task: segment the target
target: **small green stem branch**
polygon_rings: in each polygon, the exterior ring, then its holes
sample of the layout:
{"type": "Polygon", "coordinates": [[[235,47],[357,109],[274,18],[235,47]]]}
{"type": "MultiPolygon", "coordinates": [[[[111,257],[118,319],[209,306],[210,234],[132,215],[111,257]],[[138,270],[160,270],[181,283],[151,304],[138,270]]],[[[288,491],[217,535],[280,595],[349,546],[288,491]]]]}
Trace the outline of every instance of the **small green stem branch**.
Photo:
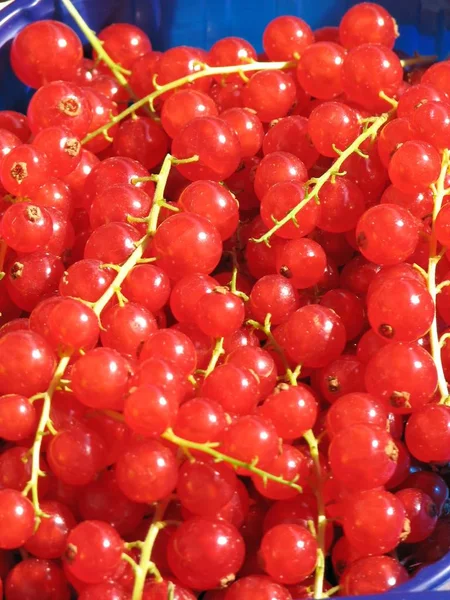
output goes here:
{"type": "Polygon", "coordinates": [[[204,376],[204,378],[208,377],[212,373],[216,367],[219,360],[220,356],[224,354],[225,352],[223,348],[224,338],[218,338],[215,343],[215,345],[209,362],[207,367],[205,371],[200,370],[197,372],[204,376]]]}
{"type": "MultiPolygon", "coordinates": [[[[148,219],[149,224],[147,233],[138,243],[136,248],[124,264],[118,267],[116,276],[100,298],[91,306],[96,315],[100,316],[106,305],[115,294],[120,293],[121,285],[134,266],[139,263],[149,241],[153,236],[158,224],[158,218],[162,203],[165,189],[171,166],[180,162],[192,162],[196,157],[182,161],[178,161],[168,154],[164,161],[160,172],[157,176],[157,181],[153,203],[148,219]]],[[[61,358],[48,389],[44,394],[39,394],[44,400],[42,411],[31,452],[32,470],[30,479],[23,491],[25,497],[31,490],[33,503],[38,520],[43,514],[39,507],[38,490],[38,479],[42,474],[40,468],[40,454],[43,436],[47,430],[51,431],[50,414],[53,394],[60,385],[70,360],[70,355],[61,358]]]]}
{"type": "MultiPolygon", "coordinates": [[[[444,149],[441,168],[434,192],[434,201],[432,217],[429,258],[427,280],[428,290],[436,307],[436,299],[438,291],[436,284],[436,267],[443,253],[438,253],[438,243],[435,224],[437,216],[442,207],[443,199],[446,193],[445,186],[446,177],[450,164],[450,150],[444,149]]],[[[439,392],[441,397],[440,401],[445,402],[449,395],[448,387],[443,368],[441,353],[441,348],[438,331],[436,309],[432,324],[429,332],[430,338],[431,353],[437,370],[439,392]]]]}
{"type": "Polygon", "coordinates": [[[50,414],[52,398],[54,393],[58,387],[70,360],[70,356],[63,356],[60,360],[55,370],[54,374],[47,391],[44,395],[44,399],[41,416],[38,425],[34,441],[31,450],[32,469],[30,479],[23,491],[23,495],[27,496],[30,491],[32,495],[32,502],[35,510],[36,518],[38,523],[43,514],[40,508],[38,493],[38,484],[39,478],[42,474],[40,467],[40,454],[43,437],[48,429],[50,421],[50,414]]]}
{"type": "Polygon", "coordinates": [[[281,347],[276,340],[271,330],[271,314],[267,313],[264,324],[262,324],[254,320],[247,320],[246,324],[262,332],[266,336],[268,343],[277,353],[280,357],[286,370],[286,374],[285,376],[291,385],[297,385],[297,378],[300,374],[301,368],[300,364],[293,372],[290,367],[289,363],[281,347]]]}
{"type": "Polygon", "coordinates": [[[117,115],[112,118],[109,122],[96,130],[90,133],[82,140],[82,144],[87,143],[98,135],[103,134],[108,131],[111,127],[121,121],[125,118],[132,115],[139,109],[147,105],[152,109],[154,101],[160,96],[167,92],[205,77],[211,77],[219,75],[225,75],[249,71],[285,69],[295,66],[296,62],[252,62],[248,64],[238,65],[226,67],[210,67],[205,64],[201,70],[197,72],[171,82],[163,86],[159,86],[150,94],[139,100],[117,115]]]}
{"type": "MultiPolygon", "coordinates": [[[[308,445],[314,468],[316,481],[315,494],[317,499],[318,515],[317,524],[314,528],[316,532],[318,548],[317,564],[316,566],[314,586],[314,598],[319,599],[325,597],[323,591],[325,567],[325,537],[327,520],[325,514],[325,506],[323,492],[322,475],[322,471],[319,454],[318,441],[312,430],[308,430],[303,436],[308,445]]],[[[286,376],[291,386],[297,386],[297,379],[300,373],[301,368],[300,364],[293,372],[290,368],[289,364],[282,349],[276,341],[271,331],[271,316],[269,312],[266,316],[264,324],[251,320],[246,322],[251,326],[263,332],[266,336],[270,345],[275,349],[280,356],[286,369],[286,376]]]]}
{"type": "Polygon", "coordinates": [[[167,524],[163,522],[164,514],[170,501],[170,497],[157,505],[153,518],[146,537],[141,546],[141,554],[139,563],[135,569],[135,578],[131,600],[141,600],[147,575],[149,573],[153,574],[158,582],[162,579],[154,563],[150,560],[155,541],[159,532],[167,524]]]}
{"type": "Polygon", "coordinates": [[[85,36],[96,53],[99,59],[106,64],[119,84],[125,88],[131,97],[135,97],[124,75],[129,75],[132,73],[125,69],[118,64],[114,62],[104,49],[102,43],[97,37],[95,33],[87,24],[81,15],[70,0],[60,0],[85,36]]]}
{"type": "Polygon", "coordinates": [[[325,539],[327,520],[325,514],[325,506],[323,493],[322,476],[322,472],[318,446],[318,442],[312,430],[310,430],[304,434],[304,438],[308,445],[313,463],[316,477],[316,485],[315,494],[317,499],[318,517],[317,525],[316,529],[317,535],[318,552],[317,563],[315,572],[314,591],[314,599],[320,599],[324,597],[323,592],[325,569],[325,539]]]}
{"type": "Polygon", "coordinates": [[[242,468],[262,478],[263,482],[272,481],[292,488],[301,493],[303,489],[293,481],[289,481],[279,476],[277,476],[256,467],[257,461],[255,458],[254,463],[249,464],[224,454],[215,449],[216,444],[198,443],[178,437],[171,429],[167,429],[161,437],[166,440],[183,449],[200,451],[213,457],[218,462],[225,462],[232,465],[235,468],[242,468]]]}
{"type": "Polygon", "coordinates": [[[327,181],[339,174],[342,166],[347,158],[354,153],[359,151],[360,147],[364,141],[370,138],[374,139],[377,133],[380,129],[389,119],[394,111],[390,111],[381,115],[374,120],[345,150],[341,151],[338,157],[330,168],[322,175],[307,182],[306,187],[312,185],[302,201],[290,211],[280,220],[276,222],[272,228],[259,238],[253,240],[254,242],[269,245],[270,238],[283,226],[291,221],[295,223],[297,214],[312,200],[318,200],[320,190],[327,181]]]}

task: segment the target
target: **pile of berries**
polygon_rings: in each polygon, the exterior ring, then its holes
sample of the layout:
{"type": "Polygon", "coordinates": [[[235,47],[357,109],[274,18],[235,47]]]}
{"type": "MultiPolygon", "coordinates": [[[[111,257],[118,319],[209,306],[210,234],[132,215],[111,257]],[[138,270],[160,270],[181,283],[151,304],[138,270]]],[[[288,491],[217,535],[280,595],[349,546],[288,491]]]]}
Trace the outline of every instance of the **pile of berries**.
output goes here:
{"type": "Polygon", "coordinates": [[[69,0],[61,0],[93,47],[93,58],[84,58],[81,41],[70,27],[50,19],[27,25],[11,43],[11,66],[20,81],[34,89],[26,114],[0,111],[0,596],[10,600],[283,600],[380,593],[407,581],[417,570],[442,558],[450,548],[450,518],[447,514],[450,453],[450,209],[450,61],[436,62],[427,58],[402,59],[392,50],[398,33],[394,18],[378,4],[361,3],[348,10],[338,26],[314,31],[300,17],[279,16],[264,29],[262,57],[244,38],[219,39],[208,52],[185,45],[157,53],[145,33],[131,24],[112,24],[95,36],[69,0]]]}

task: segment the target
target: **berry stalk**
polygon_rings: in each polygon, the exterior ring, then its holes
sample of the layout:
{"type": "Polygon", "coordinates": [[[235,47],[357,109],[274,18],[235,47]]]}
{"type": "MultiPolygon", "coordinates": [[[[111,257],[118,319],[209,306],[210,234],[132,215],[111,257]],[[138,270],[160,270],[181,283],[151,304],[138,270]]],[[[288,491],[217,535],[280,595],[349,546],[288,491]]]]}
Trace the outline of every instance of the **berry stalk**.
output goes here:
{"type": "MultiPolygon", "coordinates": [[[[442,206],[444,196],[446,195],[445,182],[446,176],[450,166],[450,150],[444,149],[440,174],[434,190],[434,203],[433,207],[428,268],[427,280],[428,290],[436,307],[436,299],[438,291],[436,284],[436,271],[437,265],[442,257],[445,250],[438,254],[438,244],[435,225],[436,219],[442,206]]],[[[441,355],[441,348],[438,331],[436,309],[435,307],[435,311],[431,328],[429,333],[430,339],[431,351],[438,375],[438,387],[441,397],[440,402],[445,403],[449,395],[449,391],[444,372],[441,355]]]]}
{"type": "Polygon", "coordinates": [[[218,443],[196,443],[177,436],[170,428],[162,434],[162,438],[170,442],[183,449],[190,450],[196,450],[212,456],[218,462],[226,462],[236,468],[242,468],[261,477],[265,481],[269,480],[280,484],[288,486],[296,490],[300,493],[304,490],[293,481],[289,481],[279,476],[274,475],[257,467],[257,456],[253,463],[249,464],[224,454],[215,449],[218,443]]]}
{"type": "MultiPolygon", "coordinates": [[[[161,207],[164,203],[164,192],[171,165],[187,161],[174,159],[171,155],[167,155],[164,161],[160,172],[156,177],[157,182],[152,207],[148,219],[148,229],[146,234],[138,243],[136,248],[122,266],[118,267],[116,276],[110,285],[99,299],[92,306],[93,311],[100,317],[101,313],[112,297],[120,292],[121,285],[127,276],[140,260],[148,243],[156,231],[158,219],[161,207]]],[[[38,491],[38,479],[42,474],[40,470],[40,452],[43,437],[50,428],[50,415],[52,398],[63,377],[70,360],[71,353],[61,358],[48,388],[44,395],[44,403],[34,442],[31,450],[32,468],[31,478],[22,492],[26,497],[31,490],[33,503],[37,518],[44,516],[39,506],[38,491]]],[[[185,160],[192,162],[196,157],[185,160]]]]}
{"type": "Polygon", "coordinates": [[[155,566],[151,559],[151,555],[155,541],[159,532],[164,526],[162,522],[165,512],[170,501],[170,498],[166,500],[158,503],[152,521],[145,539],[141,547],[141,554],[139,563],[136,569],[136,573],[131,600],[141,600],[146,579],[148,572],[153,573],[157,578],[162,579],[157,571],[155,566]]]}
{"type": "Polygon", "coordinates": [[[225,75],[255,71],[266,70],[286,69],[295,66],[295,62],[290,61],[284,62],[252,62],[247,64],[224,67],[211,67],[202,63],[203,68],[200,71],[170,82],[163,86],[156,86],[155,91],[139,100],[117,115],[112,117],[110,121],[101,127],[85,136],[81,143],[86,144],[98,135],[104,134],[114,125],[118,123],[127,117],[132,115],[139,109],[148,104],[153,111],[153,102],[160,96],[167,92],[205,77],[210,77],[220,75],[225,75]]]}
{"type": "MultiPolygon", "coordinates": [[[[316,534],[318,549],[317,563],[315,572],[314,591],[314,598],[319,599],[326,597],[323,592],[324,579],[325,573],[325,537],[327,520],[325,514],[325,506],[322,485],[322,471],[319,454],[318,441],[313,431],[309,430],[303,436],[308,445],[315,472],[315,493],[317,501],[318,515],[317,521],[316,534]]],[[[280,356],[286,369],[286,378],[291,386],[297,386],[297,381],[301,368],[301,364],[292,372],[282,348],[277,342],[271,332],[271,315],[267,313],[264,324],[251,320],[246,323],[265,334],[269,343],[277,352],[280,356]]]]}
{"type": "Polygon", "coordinates": [[[36,516],[37,523],[39,523],[41,517],[45,516],[40,507],[38,492],[38,484],[39,478],[42,474],[40,467],[40,454],[43,437],[49,429],[51,404],[53,395],[58,387],[70,360],[70,355],[61,358],[56,368],[52,379],[44,396],[42,411],[34,441],[31,449],[32,465],[32,470],[30,479],[23,491],[23,495],[27,496],[30,491],[32,495],[32,501],[36,516]]]}
{"type": "MultiPolygon", "coordinates": [[[[272,228],[259,238],[251,240],[257,243],[264,243],[270,246],[269,240],[278,230],[291,221],[296,222],[296,216],[310,200],[319,201],[318,196],[321,189],[328,180],[339,175],[340,169],[347,158],[352,154],[359,151],[360,147],[364,141],[370,138],[374,139],[377,133],[385,123],[389,120],[392,115],[393,111],[389,111],[375,118],[367,128],[343,151],[339,151],[339,155],[331,167],[322,175],[318,178],[314,178],[308,181],[305,185],[307,187],[311,184],[313,184],[303,200],[280,220],[276,222],[272,228]]],[[[391,100],[393,106],[395,101],[391,100]]]]}
{"type": "Polygon", "coordinates": [[[125,88],[131,97],[135,97],[124,75],[131,75],[130,71],[125,69],[113,61],[106,51],[105,51],[101,42],[97,37],[95,33],[87,24],[81,15],[70,0],[60,0],[67,10],[87,39],[94,50],[96,51],[98,58],[108,66],[118,83],[125,88]]]}

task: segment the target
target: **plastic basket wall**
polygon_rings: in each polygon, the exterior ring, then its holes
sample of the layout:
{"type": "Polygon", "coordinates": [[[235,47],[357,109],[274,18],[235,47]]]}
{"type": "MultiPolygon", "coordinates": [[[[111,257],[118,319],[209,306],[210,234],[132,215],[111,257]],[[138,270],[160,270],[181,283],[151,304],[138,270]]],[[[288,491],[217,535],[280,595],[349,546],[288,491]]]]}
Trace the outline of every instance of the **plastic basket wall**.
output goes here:
{"type": "MultiPolygon", "coordinates": [[[[135,23],[149,33],[154,49],[163,50],[175,45],[190,45],[208,49],[218,38],[231,35],[247,38],[260,52],[262,31],[271,18],[284,14],[298,15],[308,22],[313,29],[326,25],[336,25],[346,10],[357,2],[348,0],[74,0],[75,5],[92,28],[97,31],[112,22],[126,22],[135,23]]],[[[395,47],[412,56],[416,51],[422,54],[438,54],[442,59],[450,55],[450,0],[377,0],[395,17],[399,26],[400,36],[395,47]]],[[[16,80],[9,66],[9,44],[19,30],[29,23],[37,20],[50,18],[61,20],[73,26],[73,22],[58,0],[16,0],[0,12],[0,109],[25,110],[31,92],[16,80]]],[[[407,584],[389,594],[390,600],[412,600],[411,592],[414,600],[450,600],[450,592],[439,592],[435,590],[450,590],[450,553],[437,563],[422,570],[407,584]]],[[[364,600],[373,600],[382,596],[370,596],[364,600]]]]}

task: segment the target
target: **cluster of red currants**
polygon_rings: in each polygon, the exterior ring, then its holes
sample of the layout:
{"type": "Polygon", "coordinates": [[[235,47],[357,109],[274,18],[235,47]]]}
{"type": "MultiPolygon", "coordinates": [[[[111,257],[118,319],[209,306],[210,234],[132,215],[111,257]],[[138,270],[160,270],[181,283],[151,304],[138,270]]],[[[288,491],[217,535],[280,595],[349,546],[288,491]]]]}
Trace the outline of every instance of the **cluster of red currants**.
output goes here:
{"type": "MultiPolygon", "coordinates": [[[[348,10],[338,26],[312,31],[302,19],[283,15],[270,22],[263,33],[263,57],[245,39],[221,38],[208,52],[187,46],[156,53],[145,33],[133,25],[113,24],[93,39],[94,59],[83,58],[81,41],[72,29],[54,20],[27,25],[12,42],[11,64],[19,80],[35,89],[26,114],[0,111],[0,592],[12,600],[126,600],[285,600],[380,593],[406,581],[418,568],[438,560],[450,549],[450,521],[446,511],[450,449],[450,342],[450,60],[410,70],[392,49],[398,34],[393,16],[377,4],[361,3],[348,10]]],[[[81,27],[85,26],[69,0],[62,0],[81,27]]]]}

